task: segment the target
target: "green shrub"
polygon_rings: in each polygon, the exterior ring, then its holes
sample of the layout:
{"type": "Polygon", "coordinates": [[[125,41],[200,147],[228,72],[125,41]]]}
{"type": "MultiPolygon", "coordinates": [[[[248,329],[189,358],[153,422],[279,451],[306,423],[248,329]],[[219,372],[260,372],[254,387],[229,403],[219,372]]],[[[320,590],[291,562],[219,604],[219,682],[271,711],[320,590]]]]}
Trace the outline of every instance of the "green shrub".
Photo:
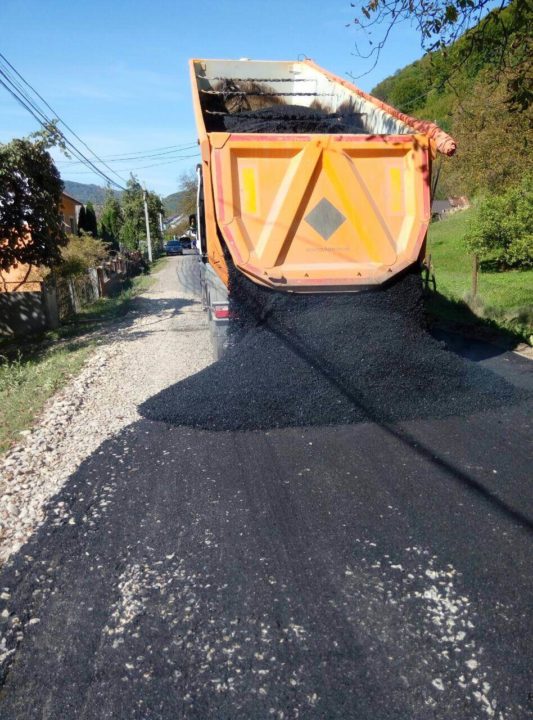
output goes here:
{"type": "Polygon", "coordinates": [[[533,266],[533,176],[527,175],[520,184],[509,189],[503,194],[498,196],[490,195],[480,201],[465,237],[469,251],[478,255],[480,259],[494,262],[502,269],[515,268],[524,269],[533,266]]]}
{"type": "Polygon", "coordinates": [[[57,274],[64,277],[84,274],[88,269],[93,268],[100,264],[108,255],[108,250],[103,242],[89,234],[82,231],[81,236],[71,235],[68,236],[68,244],[61,251],[62,261],[61,265],[57,268],[57,274]]]}

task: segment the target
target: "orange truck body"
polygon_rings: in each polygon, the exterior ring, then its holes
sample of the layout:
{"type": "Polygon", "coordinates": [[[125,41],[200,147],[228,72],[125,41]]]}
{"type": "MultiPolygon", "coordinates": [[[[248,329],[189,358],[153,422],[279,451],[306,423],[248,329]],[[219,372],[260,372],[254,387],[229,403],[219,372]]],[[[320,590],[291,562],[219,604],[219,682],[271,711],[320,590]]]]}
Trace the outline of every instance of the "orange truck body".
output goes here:
{"type": "Polygon", "coordinates": [[[438,151],[450,156],[455,150],[455,141],[433,124],[410,118],[307,60],[299,62],[204,60],[190,60],[193,101],[200,146],[204,209],[204,256],[224,284],[229,283],[225,245],[235,266],[252,281],[279,290],[297,292],[354,291],[384,282],[419,261],[423,253],[430,215],[431,164],[438,151]],[[310,105],[315,97],[332,113],[348,101],[364,118],[366,134],[261,134],[214,131],[208,103],[221,79],[230,79],[238,89],[240,82],[261,81],[261,87],[283,97],[284,104],[310,105]]]}

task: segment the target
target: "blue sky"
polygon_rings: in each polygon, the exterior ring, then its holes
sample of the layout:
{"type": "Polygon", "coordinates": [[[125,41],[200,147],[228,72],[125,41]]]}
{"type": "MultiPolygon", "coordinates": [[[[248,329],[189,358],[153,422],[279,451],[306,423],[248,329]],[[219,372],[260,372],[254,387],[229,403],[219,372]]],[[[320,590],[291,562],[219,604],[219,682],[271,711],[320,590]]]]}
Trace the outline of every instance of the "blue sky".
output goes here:
{"type": "MultiPolygon", "coordinates": [[[[120,0],[0,0],[1,52],[97,154],[105,157],[193,143],[197,139],[192,110],[187,61],[191,57],[274,59],[295,59],[302,53],[341,76],[363,74],[373,63],[361,60],[353,54],[357,31],[346,27],[355,13],[348,0],[274,0],[258,2],[238,0],[190,2],[158,0],[148,3],[120,0]]],[[[124,178],[133,170],[148,187],[164,195],[176,191],[181,173],[195,167],[195,158],[164,156],[112,164],[124,178]]],[[[406,22],[392,33],[376,68],[356,82],[363,90],[370,90],[377,82],[421,55],[418,34],[406,22]]],[[[26,135],[37,129],[37,122],[0,87],[0,143],[26,135]]],[[[70,163],[56,154],[63,178],[84,182],[105,183],[82,166],[70,163]]]]}

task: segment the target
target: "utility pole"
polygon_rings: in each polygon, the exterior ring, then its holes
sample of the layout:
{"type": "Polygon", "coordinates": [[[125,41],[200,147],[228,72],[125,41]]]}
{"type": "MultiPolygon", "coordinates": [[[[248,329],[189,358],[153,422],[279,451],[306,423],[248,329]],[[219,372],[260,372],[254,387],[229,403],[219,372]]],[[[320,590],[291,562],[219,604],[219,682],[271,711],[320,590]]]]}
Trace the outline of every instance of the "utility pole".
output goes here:
{"type": "Polygon", "coordinates": [[[147,241],[148,251],[148,259],[151,264],[152,261],[152,250],[150,230],[149,224],[149,220],[147,200],[147,193],[145,188],[143,191],[144,208],[146,228],[147,241]]]}
{"type": "Polygon", "coordinates": [[[163,216],[161,212],[159,212],[159,224],[161,233],[162,235],[164,231],[163,222],[163,216]]]}

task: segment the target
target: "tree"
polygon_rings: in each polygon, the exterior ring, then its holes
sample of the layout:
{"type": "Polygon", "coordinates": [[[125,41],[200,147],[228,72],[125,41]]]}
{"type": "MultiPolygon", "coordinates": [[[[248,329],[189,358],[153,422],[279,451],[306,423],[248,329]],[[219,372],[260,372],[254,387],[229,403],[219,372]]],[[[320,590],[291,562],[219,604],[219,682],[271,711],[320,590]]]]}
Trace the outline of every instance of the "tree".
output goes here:
{"type": "Polygon", "coordinates": [[[533,120],[531,108],[521,113],[509,112],[506,100],[506,86],[504,81],[494,89],[486,73],[481,73],[472,89],[457,105],[452,116],[452,132],[458,144],[457,155],[447,164],[442,180],[443,190],[450,194],[457,194],[457,190],[470,196],[486,192],[504,192],[509,186],[517,184],[533,165],[533,120]]]}
{"type": "Polygon", "coordinates": [[[197,179],[195,171],[190,171],[182,174],[180,178],[180,188],[176,195],[177,197],[175,215],[182,216],[180,222],[171,230],[170,235],[182,235],[189,227],[189,217],[196,213],[197,187],[197,179]]]}
{"type": "Polygon", "coordinates": [[[86,213],[85,206],[82,205],[79,210],[77,226],[78,226],[78,235],[81,236],[82,232],[87,232],[87,226],[86,213]]]}
{"type": "Polygon", "coordinates": [[[29,138],[15,139],[8,143],[0,145],[0,270],[6,270],[17,265],[53,267],[61,262],[61,247],[67,243],[60,207],[63,183],[48,150],[55,142],[52,134],[46,132],[36,134],[29,138]]]}
{"type": "Polygon", "coordinates": [[[164,207],[161,198],[155,193],[151,192],[147,192],[147,200],[152,249],[155,255],[161,254],[163,250],[163,237],[160,225],[159,217],[164,215],[164,207]]]}
{"type": "Polygon", "coordinates": [[[513,268],[528,268],[533,266],[533,231],[532,218],[533,196],[533,175],[525,175],[519,185],[510,188],[500,196],[488,195],[479,203],[466,237],[467,247],[471,252],[476,254],[482,259],[495,263],[502,269],[513,268]]]}
{"type": "Polygon", "coordinates": [[[98,233],[98,229],[96,215],[94,207],[91,201],[88,201],[86,205],[86,229],[93,237],[97,237],[98,233]]]}
{"type": "Polygon", "coordinates": [[[93,204],[89,201],[86,206],[81,208],[78,218],[78,234],[81,236],[82,232],[90,234],[94,237],[97,237],[98,231],[96,217],[93,204]]]}
{"type": "Polygon", "coordinates": [[[196,213],[197,189],[197,179],[195,171],[182,174],[180,180],[180,196],[178,204],[178,213],[187,216],[187,222],[189,215],[196,213]]]}
{"type": "MultiPolygon", "coordinates": [[[[121,199],[122,203],[123,221],[120,231],[120,243],[130,250],[146,250],[147,244],[144,208],[144,190],[136,177],[131,175],[121,199]]],[[[152,248],[155,254],[162,249],[162,236],[159,225],[159,213],[164,211],[161,199],[155,193],[147,192],[147,201],[152,248]]]]}
{"type": "Polygon", "coordinates": [[[121,205],[117,198],[115,193],[108,189],[104,202],[100,219],[100,236],[107,245],[112,248],[118,250],[119,246],[120,231],[123,223],[123,219],[121,205]]]}
{"type": "MultiPolygon", "coordinates": [[[[356,52],[360,57],[373,58],[375,65],[393,27],[404,21],[414,22],[420,34],[422,48],[426,52],[445,50],[463,36],[452,64],[452,70],[459,70],[472,55],[478,57],[480,62],[493,65],[495,83],[499,80],[500,73],[505,72],[507,76],[507,101],[512,110],[523,110],[530,106],[532,98],[531,72],[533,52],[530,28],[533,18],[533,7],[530,0],[501,0],[498,9],[488,12],[494,4],[494,0],[363,0],[351,6],[358,8],[359,13],[352,22],[365,33],[371,46],[370,51],[365,55],[356,43],[356,52]],[[379,36],[377,41],[372,38],[377,29],[379,36]]],[[[450,83],[452,73],[448,72],[446,82],[450,83]]]]}
{"type": "Polygon", "coordinates": [[[141,238],[145,237],[144,222],[143,193],[142,187],[136,178],[132,175],[128,180],[127,187],[122,196],[123,223],[120,232],[120,242],[127,250],[135,250],[139,249],[141,238]]]}

